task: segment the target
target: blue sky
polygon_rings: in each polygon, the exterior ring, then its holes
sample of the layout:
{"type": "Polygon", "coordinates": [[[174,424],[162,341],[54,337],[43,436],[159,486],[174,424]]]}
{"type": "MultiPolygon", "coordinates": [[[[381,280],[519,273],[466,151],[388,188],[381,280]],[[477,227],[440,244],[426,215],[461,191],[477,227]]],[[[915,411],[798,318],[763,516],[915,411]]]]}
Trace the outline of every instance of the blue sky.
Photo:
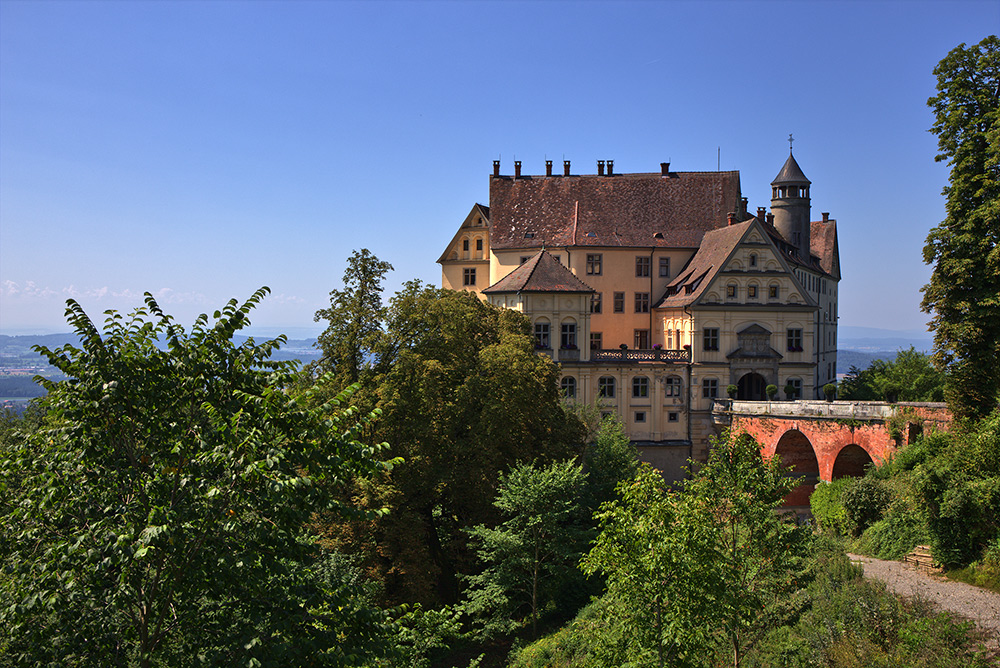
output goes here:
{"type": "Polygon", "coordinates": [[[312,316],[340,281],[348,254],[364,246],[396,267],[386,284],[390,293],[411,277],[440,284],[439,255],[474,202],[487,202],[492,159],[510,174],[516,156],[527,173],[543,173],[545,159],[572,159],[575,173],[595,173],[597,159],[614,159],[616,172],[654,172],[663,160],[679,171],[738,169],[751,210],[769,205],[770,184],[788,154],[787,135],[794,133],[796,159],[812,182],[813,218],[827,211],[838,221],[842,262],[841,325],[922,329],[919,290],[930,274],[920,255],[926,232],[943,218],[947,166],[937,162],[927,98],[935,92],[934,66],[953,46],[975,43],[1000,27],[1000,2],[641,2],[637,3],[563,2],[32,2],[0,0],[0,333],[68,331],[63,316],[65,298],[74,297],[96,318],[106,309],[130,310],[148,290],[184,324],[266,284],[273,289],[253,319],[256,330],[304,335],[320,331],[312,316]]]}

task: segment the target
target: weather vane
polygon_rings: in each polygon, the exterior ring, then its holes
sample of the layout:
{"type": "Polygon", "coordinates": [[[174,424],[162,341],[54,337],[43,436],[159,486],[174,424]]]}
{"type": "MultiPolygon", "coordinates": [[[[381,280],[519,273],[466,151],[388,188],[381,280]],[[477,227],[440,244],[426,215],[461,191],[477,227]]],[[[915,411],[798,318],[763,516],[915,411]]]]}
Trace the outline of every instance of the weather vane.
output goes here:
{"type": "Polygon", "coordinates": [[[794,140],[792,134],[790,133],[788,137],[789,144],[790,150],[790,154],[792,151],[792,144],[794,140]]]}

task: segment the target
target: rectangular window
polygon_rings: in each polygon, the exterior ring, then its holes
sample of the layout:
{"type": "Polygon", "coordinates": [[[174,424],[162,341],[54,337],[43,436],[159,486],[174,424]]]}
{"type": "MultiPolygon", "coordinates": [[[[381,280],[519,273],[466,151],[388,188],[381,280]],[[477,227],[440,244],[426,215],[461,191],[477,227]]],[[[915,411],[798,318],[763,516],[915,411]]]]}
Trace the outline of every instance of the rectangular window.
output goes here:
{"type": "Polygon", "coordinates": [[[576,349],[576,323],[563,323],[561,327],[561,348],[566,349],[576,349]]]}
{"type": "Polygon", "coordinates": [[[476,268],[463,268],[463,286],[474,286],[476,283],[476,268]]]}
{"type": "Polygon", "coordinates": [[[777,299],[779,296],[779,287],[775,285],[771,285],[773,286],[769,286],[769,299],[777,299]]]}
{"type": "Polygon", "coordinates": [[[702,384],[703,390],[703,398],[716,398],[718,395],[718,379],[704,379],[702,384]]]}
{"type": "Polygon", "coordinates": [[[586,265],[586,273],[589,275],[602,275],[602,254],[587,254],[586,265]]]}
{"type": "Polygon", "coordinates": [[[747,295],[748,299],[757,299],[757,285],[750,285],[747,289],[747,295]]]}
{"type": "Polygon", "coordinates": [[[734,284],[728,284],[727,287],[727,299],[735,299],[737,295],[737,286],[734,284]]]}
{"type": "Polygon", "coordinates": [[[703,349],[706,351],[719,351],[719,328],[705,328],[703,332],[703,349]]]}
{"type": "Polygon", "coordinates": [[[477,239],[476,242],[476,250],[478,251],[482,251],[483,249],[483,240],[481,239],[477,239]]]}
{"type": "Polygon", "coordinates": [[[591,350],[598,350],[602,349],[602,332],[591,332],[590,337],[590,346],[591,350]]]}
{"type": "Polygon", "coordinates": [[[789,328],[787,331],[787,350],[790,352],[798,352],[802,351],[802,328],[789,328]]]}
{"type": "Polygon", "coordinates": [[[672,329],[666,329],[666,345],[667,349],[673,349],[674,346],[673,331],[672,329]]]}
{"type": "Polygon", "coordinates": [[[598,396],[604,398],[615,398],[615,382],[614,377],[604,376],[599,378],[598,385],[598,396]]]}
{"type": "Polygon", "coordinates": [[[464,239],[463,242],[463,251],[469,251],[470,247],[468,239],[464,239]]]}
{"type": "Polygon", "coordinates": [[[668,257],[660,257],[659,260],[659,277],[669,277],[669,271],[670,263],[668,257]]]}
{"type": "Polygon", "coordinates": [[[648,350],[650,347],[649,343],[650,341],[649,330],[643,329],[641,330],[634,330],[634,348],[638,350],[648,350]]]}
{"type": "Polygon", "coordinates": [[[602,305],[602,293],[594,293],[591,298],[591,313],[596,314],[600,314],[602,305]]]}
{"type": "Polygon", "coordinates": [[[676,412],[671,412],[669,413],[668,414],[668,422],[678,422],[679,420],[679,414],[676,412]]]}
{"type": "Polygon", "coordinates": [[[624,313],[624,292],[614,292],[614,313],[624,313]]]}
{"type": "Polygon", "coordinates": [[[635,293],[635,313],[648,313],[650,305],[649,300],[649,293],[635,293]]]}
{"type": "Polygon", "coordinates": [[[632,398],[648,398],[649,394],[649,381],[647,377],[643,376],[640,376],[633,378],[632,389],[632,398]]]}
{"type": "Polygon", "coordinates": [[[646,419],[646,415],[645,411],[636,411],[634,414],[634,421],[637,423],[645,423],[646,419]]]}
{"type": "Polygon", "coordinates": [[[636,277],[650,277],[650,258],[640,256],[636,258],[636,277]]]}
{"type": "Polygon", "coordinates": [[[548,349],[550,346],[550,327],[548,322],[539,322],[535,324],[535,342],[536,348],[543,349],[548,349]]]}
{"type": "Polygon", "coordinates": [[[789,379],[786,385],[786,398],[790,400],[800,399],[802,395],[802,383],[801,379],[789,379]],[[791,390],[790,394],[788,390],[791,390]]]}

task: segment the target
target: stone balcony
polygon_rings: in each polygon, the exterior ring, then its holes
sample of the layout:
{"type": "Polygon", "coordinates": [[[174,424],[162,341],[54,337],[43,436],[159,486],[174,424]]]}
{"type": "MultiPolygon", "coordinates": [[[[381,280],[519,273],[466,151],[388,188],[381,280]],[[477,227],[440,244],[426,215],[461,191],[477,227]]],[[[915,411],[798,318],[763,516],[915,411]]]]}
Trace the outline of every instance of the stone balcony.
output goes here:
{"type": "Polygon", "coordinates": [[[603,362],[624,363],[628,364],[657,362],[682,363],[690,362],[690,350],[682,350],[648,349],[644,350],[626,349],[603,349],[601,350],[591,350],[590,356],[591,362],[603,362]]]}

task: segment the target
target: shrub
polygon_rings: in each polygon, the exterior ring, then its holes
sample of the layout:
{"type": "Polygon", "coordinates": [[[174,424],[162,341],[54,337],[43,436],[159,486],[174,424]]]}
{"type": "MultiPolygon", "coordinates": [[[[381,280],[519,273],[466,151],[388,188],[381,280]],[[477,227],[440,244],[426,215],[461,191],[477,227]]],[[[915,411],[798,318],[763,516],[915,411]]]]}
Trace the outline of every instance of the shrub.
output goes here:
{"type": "Polygon", "coordinates": [[[882,559],[900,559],[913,550],[916,546],[928,542],[929,536],[926,525],[920,515],[914,510],[907,509],[900,512],[890,512],[887,516],[871,525],[861,536],[860,549],[866,554],[882,559]]]}
{"type": "Polygon", "coordinates": [[[769,400],[773,400],[774,396],[777,394],[778,390],[777,385],[770,384],[765,387],[765,392],[769,400]]]}
{"type": "Polygon", "coordinates": [[[730,398],[735,398],[738,392],[738,386],[734,384],[727,385],[727,393],[730,398]]]}
{"type": "Polygon", "coordinates": [[[823,386],[823,391],[825,396],[828,401],[832,401],[836,397],[837,391],[837,387],[835,383],[829,383],[823,386]]]}
{"type": "Polygon", "coordinates": [[[1000,517],[996,511],[1000,506],[1000,477],[975,480],[961,480],[953,482],[944,492],[929,520],[928,525],[932,538],[933,555],[945,566],[964,566],[978,559],[989,542],[997,537],[1000,532],[1000,517]]]}
{"type": "Polygon", "coordinates": [[[891,500],[891,495],[888,487],[883,482],[872,477],[857,478],[853,485],[846,486],[841,495],[841,501],[854,535],[859,536],[871,525],[881,519],[891,500]]]}
{"type": "Polygon", "coordinates": [[[851,529],[851,525],[841,501],[841,495],[846,486],[850,485],[855,479],[846,477],[833,482],[820,481],[816,487],[810,498],[810,507],[814,517],[822,529],[842,535],[847,535],[851,529]]]}

